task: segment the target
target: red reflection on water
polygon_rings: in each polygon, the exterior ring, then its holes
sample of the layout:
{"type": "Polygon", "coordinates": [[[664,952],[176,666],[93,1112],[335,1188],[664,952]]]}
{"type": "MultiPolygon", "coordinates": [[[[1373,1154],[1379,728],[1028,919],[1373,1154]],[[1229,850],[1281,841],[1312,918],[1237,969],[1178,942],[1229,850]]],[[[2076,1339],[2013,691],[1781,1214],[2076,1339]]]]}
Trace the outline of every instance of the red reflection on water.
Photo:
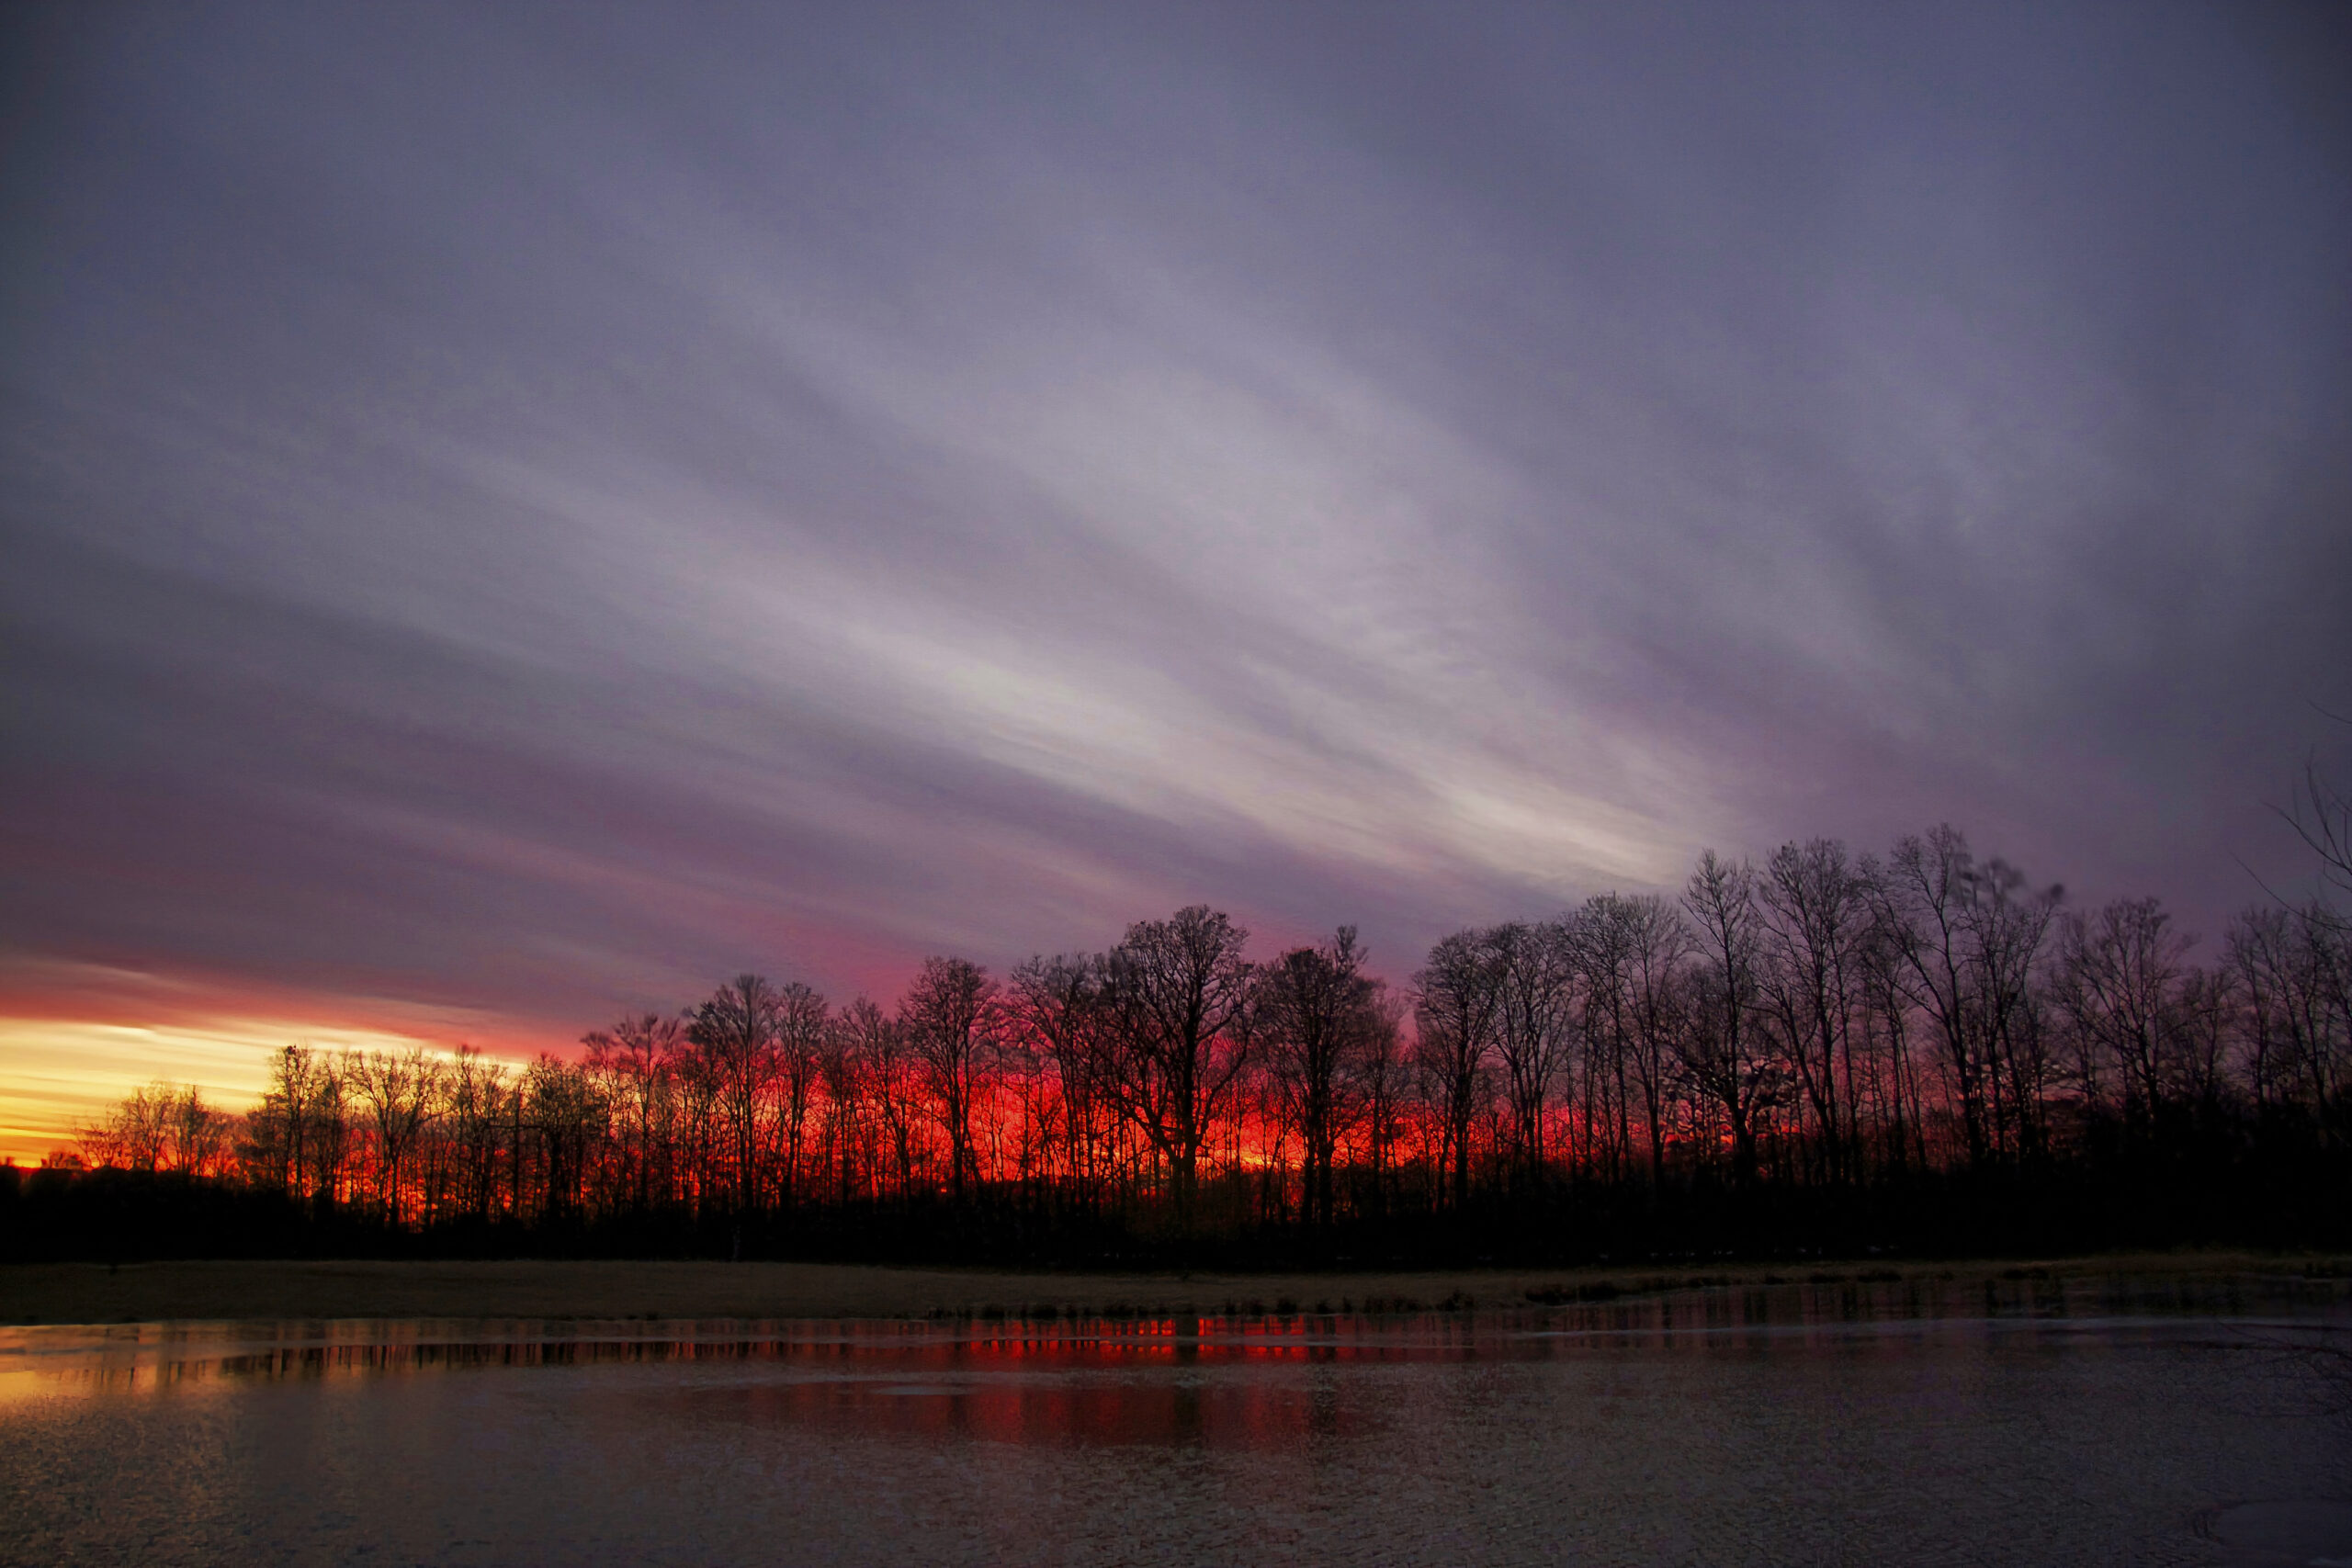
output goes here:
{"type": "MultiPolygon", "coordinates": [[[[1170,1375],[1167,1359],[1151,1351],[1034,1345],[1011,1347],[947,1346],[891,1357],[887,1370],[865,1364],[856,1377],[797,1380],[692,1391],[673,1396],[748,1422],[816,1425],[921,1441],[960,1439],[1022,1445],[1181,1445],[1266,1451],[1358,1433],[1369,1425],[1361,1407],[1342,1404],[1335,1388],[1317,1380],[1170,1375]]],[[[1261,1353],[1179,1350],[1169,1353],[1196,1364],[1248,1360],[1261,1353]]]]}
{"type": "Polygon", "coordinates": [[[1345,1400],[1320,1370],[1340,1363],[1611,1358],[1626,1354],[1826,1354],[1849,1359],[1904,1356],[1907,1338],[1981,1335],[1994,1319],[2059,1332],[2072,1314],[2130,1309],[2107,1292],[2037,1280],[1948,1285],[1931,1279],[1885,1282],[1849,1279],[1736,1286],[1515,1311],[1070,1319],[971,1323],[673,1321],[657,1324],[428,1320],[198,1326],[145,1325],[102,1331],[21,1329],[0,1337],[1,1369],[97,1393],[156,1393],[236,1382],[385,1378],[473,1369],[591,1369],[674,1364],[679,1376],[586,1384],[601,1396],[688,1409],[697,1417],[1011,1443],[1194,1444],[1264,1450],[1378,1426],[1387,1415],[1366,1382],[1345,1400]]]}

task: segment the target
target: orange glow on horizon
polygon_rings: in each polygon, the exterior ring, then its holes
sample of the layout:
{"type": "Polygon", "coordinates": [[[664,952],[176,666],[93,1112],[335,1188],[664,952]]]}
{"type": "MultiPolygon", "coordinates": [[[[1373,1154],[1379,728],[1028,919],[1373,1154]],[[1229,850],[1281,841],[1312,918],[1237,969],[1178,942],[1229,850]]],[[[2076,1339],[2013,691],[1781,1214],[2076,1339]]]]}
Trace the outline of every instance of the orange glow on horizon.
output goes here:
{"type": "Polygon", "coordinates": [[[28,1166],[74,1145],[75,1134],[135,1089],[155,1081],[195,1085],[216,1109],[243,1113],[259,1099],[272,1055],[288,1043],[333,1049],[452,1051],[462,1042],[495,1058],[523,1063],[544,1050],[576,1056],[576,1032],[529,1030],[510,1020],[384,999],[272,991],[87,965],[59,965],[8,974],[6,998],[0,1000],[0,1158],[28,1166]]]}

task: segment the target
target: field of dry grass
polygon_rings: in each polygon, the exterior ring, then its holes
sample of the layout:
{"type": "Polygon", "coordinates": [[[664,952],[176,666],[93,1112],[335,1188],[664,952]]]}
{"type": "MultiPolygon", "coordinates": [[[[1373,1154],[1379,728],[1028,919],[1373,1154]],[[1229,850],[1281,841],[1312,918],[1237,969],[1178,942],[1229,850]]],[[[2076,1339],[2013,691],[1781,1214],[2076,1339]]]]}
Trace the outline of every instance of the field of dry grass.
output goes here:
{"type": "Polygon", "coordinates": [[[1264,1274],[1051,1273],[766,1262],[504,1261],[501,1262],[232,1261],[0,1266],[0,1324],[92,1324],[167,1320],[384,1318],[650,1319],[1096,1315],[1414,1309],[1444,1305],[1498,1307],[1734,1283],[2086,1276],[2204,1278],[2290,1274],[2345,1279],[2352,1259],[2194,1251],[2020,1263],[2004,1261],[1509,1270],[1264,1274]]]}

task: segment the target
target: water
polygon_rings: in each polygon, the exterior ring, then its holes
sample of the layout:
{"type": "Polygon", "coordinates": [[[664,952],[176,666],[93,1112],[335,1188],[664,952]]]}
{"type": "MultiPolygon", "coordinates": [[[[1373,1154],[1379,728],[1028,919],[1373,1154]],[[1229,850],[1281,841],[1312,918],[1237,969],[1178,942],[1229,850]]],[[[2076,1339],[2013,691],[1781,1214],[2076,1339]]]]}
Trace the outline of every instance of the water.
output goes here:
{"type": "Polygon", "coordinates": [[[2202,1290],[2017,1282],[1990,1288],[1926,1285],[1720,1290],[1545,1312],[981,1325],[346,1323],[0,1330],[0,1559],[23,1562],[742,1562],[2352,1563],[2352,1410],[2321,1346],[2352,1347],[2352,1305],[2337,1289],[2280,1282],[2202,1290]]]}

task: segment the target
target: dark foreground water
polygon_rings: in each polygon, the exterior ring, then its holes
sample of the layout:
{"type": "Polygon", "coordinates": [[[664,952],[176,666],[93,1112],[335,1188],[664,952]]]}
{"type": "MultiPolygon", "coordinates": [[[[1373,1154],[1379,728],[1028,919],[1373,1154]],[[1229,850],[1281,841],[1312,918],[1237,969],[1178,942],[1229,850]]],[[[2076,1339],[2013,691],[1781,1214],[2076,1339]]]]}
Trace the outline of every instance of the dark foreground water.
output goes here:
{"type": "Polygon", "coordinates": [[[2352,1563],[2352,1406],[2333,1365],[2352,1343],[2352,1308],[2339,1289],[2279,1281],[2200,1289],[2017,1283],[1989,1289],[1914,1284],[1725,1290],[1546,1312],[950,1325],[452,1322],[205,1325],[0,1330],[0,1557],[13,1562],[857,1562],[2352,1563]]]}

